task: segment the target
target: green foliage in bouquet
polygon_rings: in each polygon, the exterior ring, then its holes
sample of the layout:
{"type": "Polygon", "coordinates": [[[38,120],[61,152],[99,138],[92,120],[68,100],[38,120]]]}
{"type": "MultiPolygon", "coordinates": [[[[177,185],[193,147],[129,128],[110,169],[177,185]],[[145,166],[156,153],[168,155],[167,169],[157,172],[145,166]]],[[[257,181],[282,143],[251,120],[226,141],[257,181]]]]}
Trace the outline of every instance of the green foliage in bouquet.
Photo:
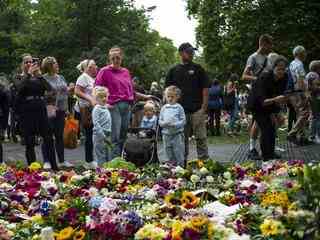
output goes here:
{"type": "Polygon", "coordinates": [[[108,162],[103,164],[103,167],[107,169],[124,169],[133,172],[137,169],[135,165],[132,163],[127,161],[120,157],[118,157],[108,162]]]}
{"type": "Polygon", "coordinates": [[[299,178],[299,182],[303,190],[304,196],[305,197],[301,200],[305,207],[311,211],[315,214],[315,221],[313,222],[313,226],[308,233],[305,233],[309,236],[314,236],[309,239],[320,239],[320,164],[317,165],[305,165],[303,170],[303,174],[300,174],[299,178]]]}
{"type": "Polygon", "coordinates": [[[187,171],[188,169],[191,173],[192,171],[193,170],[198,168],[200,169],[203,167],[207,169],[210,173],[210,174],[217,175],[223,174],[226,169],[227,169],[225,166],[218,162],[212,159],[209,159],[205,161],[199,160],[193,160],[188,162],[187,171]]]}

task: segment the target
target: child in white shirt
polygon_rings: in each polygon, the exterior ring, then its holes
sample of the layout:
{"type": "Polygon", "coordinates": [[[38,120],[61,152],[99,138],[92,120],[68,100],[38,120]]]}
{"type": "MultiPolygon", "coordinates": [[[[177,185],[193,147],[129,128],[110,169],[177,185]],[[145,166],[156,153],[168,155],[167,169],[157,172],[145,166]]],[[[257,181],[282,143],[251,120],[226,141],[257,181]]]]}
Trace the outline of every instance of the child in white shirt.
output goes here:
{"type": "Polygon", "coordinates": [[[93,144],[95,161],[97,162],[100,167],[103,163],[110,160],[108,148],[107,143],[111,141],[111,116],[107,106],[108,90],[103,87],[95,87],[95,96],[97,104],[95,106],[92,112],[93,130],[93,144]]]}
{"type": "Polygon", "coordinates": [[[183,107],[177,102],[181,94],[181,90],[175,86],[169,86],[165,91],[165,98],[167,102],[162,108],[160,112],[159,120],[159,124],[162,128],[163,141],[168,159],[169,161],[174,163],[182,167],[185,167],[185,150],[184,131],[184,127],[186,123],[186,119],[183,107]]]}

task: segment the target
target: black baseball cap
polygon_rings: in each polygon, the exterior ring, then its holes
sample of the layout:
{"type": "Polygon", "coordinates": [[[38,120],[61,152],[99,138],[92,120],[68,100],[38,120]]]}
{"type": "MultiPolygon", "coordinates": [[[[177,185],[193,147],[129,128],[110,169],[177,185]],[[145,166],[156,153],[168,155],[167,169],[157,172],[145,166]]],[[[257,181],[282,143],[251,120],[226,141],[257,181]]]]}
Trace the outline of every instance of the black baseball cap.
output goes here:
{"type": "Polygon", "coordinates": [[[190,43],[186,42],[187,43],[183,43],[179,46],[178,51],[181,52],[185,52],[183,51],[190,52],[194,52],[194,51],[198,49],[196,48],[194,48],[190,43]]]}

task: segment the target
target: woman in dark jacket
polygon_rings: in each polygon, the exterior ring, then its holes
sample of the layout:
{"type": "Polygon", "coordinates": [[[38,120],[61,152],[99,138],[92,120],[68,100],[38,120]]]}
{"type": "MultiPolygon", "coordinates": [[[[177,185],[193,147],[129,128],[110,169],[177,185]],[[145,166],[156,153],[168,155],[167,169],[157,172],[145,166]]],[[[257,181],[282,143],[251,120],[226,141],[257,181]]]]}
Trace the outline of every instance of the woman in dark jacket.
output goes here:
{"type": "Polygon", "coordinates": [[[251,93],[248,99],[248,107],[252,110],[253,116],[257,123],[261,131],[260,142],[260,146],[262,154],[263,160],[266,161],[272,159],[282,158],[274,152],[275,148],[276,129],[276,125],[277,115],[280,110],[280,105],[287,101],[287,96],[283,95],[287,82],[288,77],[286,71],[288,63],[285,57],[279,56],[275,61],[271,70],[267,72],[263,72],[253,86],[251,93]]]}
{"type": "Polygon", "coordinates": [[[213,136],[220,136],[220,125],[221,111],[223,104],[223,89],[218,80],[216,79],[215,79],[212,84],[212,85],[209,89],[208,105],[209,125],[209,130],[213,136]]]}
{"type": "Polygon", "coordinates": [[[35,148],[35,136],[40,135],[43,139],[45,154],[50,163],[53,170],[58,170],[58,168],[55,159],[55,154],[53,146],[53,140],[49,130],[49,125],[46,105],[44,97],[46,92],[51,91],[51,87],[43,77],[42,77],[40,72],[39,61],[34,61],[31,56],[28,56],[23,59],[25,65],[28,65],[28,74],[24,75],[21,82],[18,87],[17,101],[18,109],[21,119],[21,123],[26,146],[26,158],[29,165],[36,160],[35,148]]]}

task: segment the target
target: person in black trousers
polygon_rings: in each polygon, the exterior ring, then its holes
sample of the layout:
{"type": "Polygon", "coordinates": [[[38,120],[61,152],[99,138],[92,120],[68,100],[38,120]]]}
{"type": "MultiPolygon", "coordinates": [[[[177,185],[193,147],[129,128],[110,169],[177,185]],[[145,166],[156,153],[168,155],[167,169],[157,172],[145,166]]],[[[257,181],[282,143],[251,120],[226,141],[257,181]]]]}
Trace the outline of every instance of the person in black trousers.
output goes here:
{"type": "Polygon", "coordinates": [[[260,146],[263,160],[266,161],[272,159],[278,159],[282,157],[275,153],[276,124],[277,120],[277,115],[280,111],[280,105],[284,103],[288,100],[287,96],[282,95],[285,91],[288,78],[286,71],[288,63],[285,57],[279,56],[275,61],[272,67],[272,70],[262,73],[255,83],[248,99],[248,106],[252,111],[254,119],[257,123],[261,131],[260,142],[260,146]]]}
{"type": "Polygon", "coordinates": [[[49,131],[49,123],[45,100],[45,92],[51,91],[51,87],[41,75],[40,71],[39,62],[34,61],[31,56],[25,56],[23,59],[23,63],[28,66],[28,74],[24,75],[21,82],[18,87],[17,100],[18,111],[21,118],[21,124],[25,141],[26,149],[26,158],[29,165],[36,160],[35,148],[35,136],[40,136],[43,138],[44,150],[53,170],[58,170],[57,164],[55,158],[55,154],[53,146],[53,138],[49,131]]]}

